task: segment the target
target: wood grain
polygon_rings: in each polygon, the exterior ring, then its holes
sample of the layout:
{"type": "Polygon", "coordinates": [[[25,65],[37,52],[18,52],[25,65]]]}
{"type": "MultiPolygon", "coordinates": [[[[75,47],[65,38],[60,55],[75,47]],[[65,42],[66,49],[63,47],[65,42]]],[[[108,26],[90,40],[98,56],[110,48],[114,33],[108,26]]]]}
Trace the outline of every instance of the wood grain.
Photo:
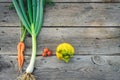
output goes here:
{"type": "MultiPolygon", "coordinates": [[[[52,6],[46,7],[45,11],[44,22],[43,26],[120,26],[119,19],[120,21],[120,14],[119,16],[120,10],[120,3],[108,3],[110,4],[102,3],[56,3],[55,6],[52,6]]],[[[1,6],[0,11],[0,26],[18,26],[19,24],[19,20],[14,10],[9,10],[9,5],[11,4],[7,3],[0,3],[0,8],[1,6]]]]}
{"type": "MultiPolygon", "coordinates": [[[[119,75],[120,67],[120,57],[118,56],[99,56],[95,55],[97,56],[74,56],[69,63],[65,63],[62,61],[57,60],[55,56],[45,58],[41,57],[42,56],[37,57],[36,62],[34,73],[35,76],[37,80],[70,80],[119,80],[120,78],[120,73],[119,75]],[[93,61],[92,59],[94,59],[94,63],[93,61]]],[[[12,56],[1,56],[0,59],[0,79],[3,80],[15,80],[18,75],[17,72],[17,64],[16,57],[12,56]],[[8,75],[7,76],[7,77],[4,76],[8,75]]],[[[30,57],[26,57],[25,62],[23,69],[23,73],[24,72],[29,62],[30,57]]]]}
{"type": "MultiPolygon", "coordinates": [[[[114,54],[118,55],[120,51],[120,29],[118,28],[60,28],[56,27],[52,28],[45,28],[43,27],[41,32],[37,39],[38,45],[38,54],[39,56],[42,52],[43,48],[48,47],[52,50],[55,55],[55,50],[58,44],[63,43],[61,42],[66,42],[70,43],[75,47],[76,53],[77,54],[107,54],[114,54]]],[[[17,53],[16,48],[18,41],[19,43],[20,29],[16,27],[9,27],[11,28],[6,27],[2,27],[0,30],[0,54],[4,54],[15,55],[17,53]]],[[[26,44],[26,54],[30,54],[31,52],[31,38],[28,34],[25,42],[26,44]]]]}
{"type": "MultiPolygon", "coordinates": [[[[37,80],[120,80],[120,27],[119,29],[120,23],[120,0],[53,0],[55,3],[56,1],[55,6],[46,6],[45,11],[45,16],[43,27],[40,34],[39,35],[37,41],[38,45],[37,56],[35,67],[33,74],[34,74],[37,80]],[[67,42],[72,44],[75,48],[75,54],[73,58],[71,59],[69,63],[64,63],[63,61],[57,60],[56,56],[55,55],[55,51],[58,44],[62,43],[63,42],[67,42]],[[41,55],[42,51],[44,47],[46,47],[50,48],[53,52],[54,55],[50,57],[43,58],[41,55]],[[108,3],[102,3],[104,2],[110,2],[108,3]],[[109,27],[104,27],[106,26],[111,26],[109,27]],[[119,27],[114,27],[117,26],[119,27]]],[[[0,0],[0,80],[14,80],[18,77],[17,64],[17,52],[16,48],[19,41],[20,31],[19,24],[19,20],[15,11],[16,10],[10,10],[9,8],[11,4],[11,0],[0,0]]],[[[26,47],[27,48],[25,52],[25,61],[23,69],[24,73],[26,68],[29,63],[31,52],[31,38],[29,34],[28,33],[25,41],[26,47]]]]}
{"type": "MultiPolygon", "coordinates": [[[[120,2],[120,0],[51,0],[54,2],[120,2]]],[[[11,0],[0,0],[0,2],[11,2],[11,0]]]]}

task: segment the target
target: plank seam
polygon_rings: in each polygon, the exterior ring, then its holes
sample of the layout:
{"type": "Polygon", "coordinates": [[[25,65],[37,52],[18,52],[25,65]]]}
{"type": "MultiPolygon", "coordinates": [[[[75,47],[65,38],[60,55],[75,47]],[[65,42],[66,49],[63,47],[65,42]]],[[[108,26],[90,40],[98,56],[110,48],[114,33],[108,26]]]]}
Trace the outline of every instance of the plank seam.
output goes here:
{"type": "MultiPolygon", "coordinates": [[[[120,28],[120,26],[43,26],[41,27],[48,28],[120,28]]],[[[20,26],[0,26],[0,28],[9,28],[7,27],[12,28],[18,28],[20,26]]]]}
{"type": "MultiPolygon", "coordinates": [[[[53,2],[56,3],[120,3],[120,1],[116,1],[118,2],[53,2]]],[[[9,1],[7,2],[0,2],[1,3],[13,3],[9,1]]]]}
{"type": "MultiPolygon", "coordinates": [[[[110,54],[74,54],[74,56],[96,56],[94,55],[101,56],[120,56],[120,53],[114,53],[110,54]]],[[[17,54],[0,54],[0,56],[17,56],[17,54]]],[[[25,54],[26,58],[28,56],[31,56],[31,54],[25,54]]],[[[42,55],[38,55],[38,54],[35,56],[40,57],[41,56],[42,58],[42,55]]],[[[51,55],[54,56],[56,56],[56,54],[51,55]]]]}

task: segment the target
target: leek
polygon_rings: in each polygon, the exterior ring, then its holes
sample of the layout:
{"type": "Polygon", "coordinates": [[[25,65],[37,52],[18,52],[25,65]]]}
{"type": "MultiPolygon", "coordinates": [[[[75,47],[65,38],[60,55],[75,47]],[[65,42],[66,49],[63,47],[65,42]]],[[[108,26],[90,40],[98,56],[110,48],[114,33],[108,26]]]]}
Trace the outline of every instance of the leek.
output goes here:
{"type": "Polygon", "coordinates": [[[45,0],[28,0],[26,1],[26,5],[24,4],[24,0],[12,0],[13,3],[15,7],[17,13],[20,19],[20,20],[22,23],[24,27],[24,29],[22,33],[21,41],[23,41],[26,35],[25,36],[26,32],[27,31],[32,37],[32,54],[30,62],[26,70],[26,73],[19,79],[22,80],[35,80],[35,78],[32,74],[32,73],[34,69],[35,61],[36,57],[37,47],[36,39],[42,27],[43,19],[44,12],[44,8],[45,0]]]}

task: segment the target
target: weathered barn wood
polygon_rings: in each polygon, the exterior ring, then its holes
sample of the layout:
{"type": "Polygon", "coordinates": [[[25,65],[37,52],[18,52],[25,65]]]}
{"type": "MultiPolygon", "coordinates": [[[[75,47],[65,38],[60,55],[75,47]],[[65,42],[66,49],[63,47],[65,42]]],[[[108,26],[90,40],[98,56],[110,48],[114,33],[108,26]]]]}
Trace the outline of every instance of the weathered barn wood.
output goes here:
{"type": "MultiPolygon", "coordinates": [[[[53,50],[51,51],[55,51],[56,46],[61,43],[63,42],[67,42],[70,43],[74,46],[76,50],[76,54],[108,54],[120,54],[120,29],[118,28],[57,28],[59,27],[54,28],[50,27],[52,28],[43,28],[38,38],[38,55],[41,54],[42,51],[44,47],[49,47],[53,50]]],[[[10,56],[11,52],[13,54],[17,54],[15,53],[16,49],[16,46],[19,41],[19,37],[20,33],[18,32],[20,29],[16,27],[11,28],[6,27],[2,27],[0,30],[0,45],[1,47],[0,54],[9,54],[10,56]]],[[[30,48],[31,50],[31,38],[28,36],[26,40],[26,47],[27,45],[28,50],[25,52],[29,53],[31,52],[30,48]]]]}
{"type": "MultiPolygon", "coordinates": [[[[96,56],[92,55],[94,56],[75,56],[71,59],[70,63],[65,63],[61,61],[55,59],[57,58],[53,56],[51,57],[45,58],[41,57],[37,57],[37,61],[36,62],[34,74],[36,75],[37,80],[119,80],[120,78],[120,72],[119,74],[120,68],[120,57],[118,56],[96,56]]],[[[0,80],[15,80],[18,75],[17,72],[17,66],[16,57],[12,56],[1,56],[0,59],[0,80]]],[[[28,64],[29,62],[29,57],[26,57],[25,64],[28,64]]],[[[23,72],[25,71],[26,65],[24,65],[23,72]]]]}
{"type": "MultiPolygon", "coordinates": [[[[120,26],[120,14],[119,16],[120,10],[120,3],[108,3],[110,4],[102,3],[56,3],[55,6],[46,7],[45,12],[45,17],[43,26],[120,26]]],[[[1,11],[0,14],[0,26],[18,26],[19,24],[19,20],[14,10],[9,10],[9,7],[10,3],[0,3],[0,8],[1,6],[0,11],[1,11]]]]}
{"type": "MultiPolygon", "coordinates": [[[[120,0],[51,0],[54,2],[120,2],[120,0]]],[[[0,2],[11,2],[13,0],[0,0],[0,2]]]]}
{"type": "MultiPolygon", "coordinates": [[[[120,80],[120,25],[120,0],[52,0],[55,2],[55,6],[46,6],[45,13],[45,17],[43,27],[41,32],[37,39],[38,45],[38,49],[36,63],[34,73],[37,80],[120,80]],[[62,61],[57,60],[55,53],[56,46],[63,42],[67,42],[72,44],[75,48],[75,56],[73,57],[69,63],[65,63],[62,61]],[[44,58],[41,55],[42,51],[44,47],[49,47],[53,52],[53,56],[44,58]],[[104,3],[104,2],[108,2],[109,3],[104,3]]],[[[0,80],[16,80],[17,76],[18,76],[17,65],[17,52],[16,48],[17,44],[19,41],[20,31],[19,24],[19,20],[15,11],[16,10],[10,10],[11,0],[0,0],[0,80]]],[[[25,44],[26,42],[25,61],[23,71],[24,72],[26,68],[29,63],[31,52],[31,38],[28,33],[26,39],[25,44]]]]}

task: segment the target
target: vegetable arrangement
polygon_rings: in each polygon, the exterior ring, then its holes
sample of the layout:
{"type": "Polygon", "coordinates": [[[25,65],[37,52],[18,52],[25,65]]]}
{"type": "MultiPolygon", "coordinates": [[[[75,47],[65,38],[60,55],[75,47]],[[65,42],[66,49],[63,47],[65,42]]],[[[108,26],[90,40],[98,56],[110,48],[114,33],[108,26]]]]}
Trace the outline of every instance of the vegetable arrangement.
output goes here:
{"type": "Polygon", "coordinates": [[[32,39],[32,54],[30,62],[26,70],[26,73],[22,76],[21,76],[20,80],[35,80],[35,78],[32,74],[32,73],[34,69],[35,59],[36,59],[37,45],[36,40],[39,33],[41,29],[43,20],[44,11],[44,7],[46,2],[51,2],[48,0],[12,0],[13,3],[17,13],[21,22],[21,28],[22,26],[21,30],[22,29],[20,41],[17,46],[18,52],[18,63],[19,71],[20,71],[24,62],[24,53],[23,55],[25,48],[24,40],[27,32],[28,33],[31,35],[32,39]]]}
{"type": "Polygon", "coordinates": [[[72,58],[70,57],[73,57],[74,53],[74,48],[71,44],[67,43],[62,43],[58,45],[56,51],[56,55],[59,60],[62,60],[66,62],[70,62],[68,61],[72,58]]]}
{"type": "MultiPolygon", "coordinates": [[[[32,73],[34,69],[35,62],[37,50],[37,37],[42,27],[43,17],[44,13],[44,9],[45,3],[47,3],[51,4],[51,0],[12,0],[13,3],[17,13],[20,19],[21,23],[21,34],[20,41],[17,46],[18,54],[18,68],[19,72],[21,71],[24,61],[24,55],[25,45],[24,41],[25,39],[26,33],[29,33],[31,35],[32,39],[32,54],[29,65],[28,66],[26,70],[25,74],[24,74],[18,79],[21,80],[36,80],[34,76],[33,74],[32,76],[32,73]]],[[[74,55],[74,49],[71,44],[65,43],[63,43],[59,45],[58,46],[56,50],[56,54],[57,58],[66,62],[69,62],[70,58],[74,55]]],[[[52,51],[50,49],[46,48],[44,48],[42,55],[43,57],[50,56],[52,55],[52,51]]]]}

